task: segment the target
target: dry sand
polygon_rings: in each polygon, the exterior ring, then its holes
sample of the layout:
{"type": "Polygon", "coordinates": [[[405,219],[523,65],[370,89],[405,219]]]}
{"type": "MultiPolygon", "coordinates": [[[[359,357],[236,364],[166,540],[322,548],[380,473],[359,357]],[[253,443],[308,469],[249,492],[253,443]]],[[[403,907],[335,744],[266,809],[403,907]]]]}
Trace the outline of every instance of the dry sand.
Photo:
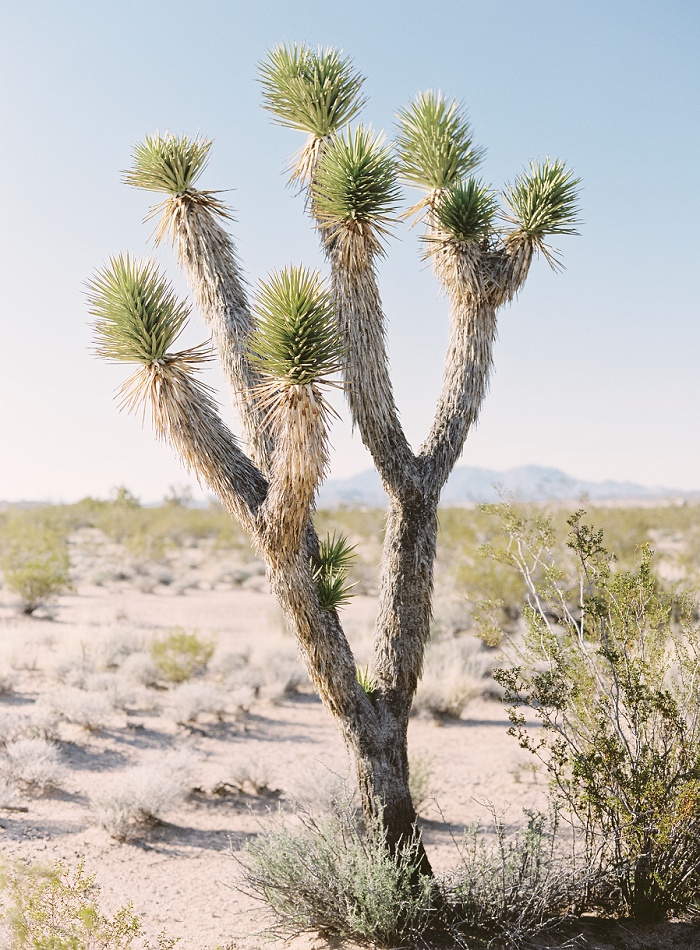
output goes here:
{"type": "MultiPolygon", "coordinates": [[[[230,946],[252,948],[266,944],[258,932],[265,924],[255,903],[235,889],[240,876],[236,855],[264,821],[268,811],[295,798],[313,801],[343,780],[352,786],[352,771],[336,726],[308,686],[290,698],[255,699],[246,714],[233,710],[219,719],[205,716],[189,727],[178,726],[167,709],[167,694],[156,693],[153,709],[115,710],[107,726],[92,733],[66,722],[60,725],[61,751],[68,770],[59,790],[43,796],[24,794],[19,798],[27,813],[0,811],[0,840],[4,858],[73,864],[84,857],[87,870],[96,875],[107,910],[132,902],[150,936],[164,930],[188,950],[230,946]],[[161,824],[131,842],[118,842],[97,825],[88,799],[103,786],[117,782],[125,767],[147,761],[159,750],[186,746],[197,756],[196,791],[161,824]],[[256,794],[250,784],[221,796],[212,790],[223,782],[233,783],[247,773],[268,787],[256,794]]],[[[141,593],[129,579],[96,586],[86,572],[75,593],[61,598],[53,621],[18,617],[6,597],[0,609],[0,638],[6,661],[20,667],[13,693],[0,697],[0,713],[20,713],[30,708],[51,685],[58,659],[120,634],[154,636],[178,625],[216,639],[217,649],[212,668],[224,654],[249,651],[251,664],[267,665],[275,654],[293,655],[294,645],[260,574],[253,570],[244,586],[219,584],[204,574],[177,596],[173,586],[156,585],[151,593],[141,593]]],[[[542,807],[546,801],[546,783],[529,769],[529,757],[508,734],[506,713],[498,701],[478,699],[470,704],[459,721],[442,724],[423,719],[411,720],[409,735],[411,755],[431,764],[433,799],[422,808],[421,822],[428,850],[436,868],[448,868],[456,862],[455,843],[468,821],[490,819],[483,803],[489,802],[518,822],[523,808],[542,807]]],[[[700,946],[686,926],[668,926],[652,935],[600,933],[588,946],[700,946]]],[[[345,611],[345,625],[362,661],[367,656],[375,599],[358,596],[345,611]]],[[[323,941],[299,938],[295,946],[321,946],[323,941]]]]}

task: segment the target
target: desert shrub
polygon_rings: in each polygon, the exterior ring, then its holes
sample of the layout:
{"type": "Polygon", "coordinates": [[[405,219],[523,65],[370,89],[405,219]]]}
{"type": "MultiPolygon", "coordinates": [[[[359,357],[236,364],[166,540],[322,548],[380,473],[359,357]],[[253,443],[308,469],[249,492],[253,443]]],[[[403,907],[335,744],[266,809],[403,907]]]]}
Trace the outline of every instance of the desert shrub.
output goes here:
{"type": "Polygon", "coordinates": [[[108,696],[103,692],[89,692],[80,688],[66,687],[56,689],[47,695],[45,701],[51,708],[67,722],[78,725],[89,732],[97,731],[107,726],[114,714],[114,707],[108,696]]]}
{"type": "Polygon", "coordinates": [[[200,638],[195,632],[187,632],[183,627],[176,627],[165,636],[155,640],[151,646],[151,655],[163,680],[174,683],[182,683],[194,675],[205,671],[214,651],[214,643],[200,638]]]}
{"type": "Polygon", "coordinates": [[[526,518],[506,504],[497,508],[511,541],[497,556],[517,569],[527,584],[526,636],[515,652],[514,665],[494,674],[505,688],[512,728],[521,745],[542,759],[560,792],[611,870],[613,886],[606,898],[642,921],[660,920],[669,914],[690,911],[700,892],[700,635],[689,598],[664,591],[652,571],[652,551],[644,546],[636,570],[617,570],[602,543],[602,533],[583,524],[581,511],[570,518],[569,548],[578,563],[575,575],[564,573],[554,557],[552,524],[544,518],[526,518]],[[521,707],[530,708],[544,727],[537,735],[528,728],[521,707]]]}
{"type": "Polygon", "coordinates": [[[114,838],[125,840],[136,836],[161,819],[181,802],[192,787],[192,778],[197,759],[187,750],[179,750],[152,756],[149,762],[116,773],[109,785],[91,798],[91,806],[97,822],[114,838]]]}
{"type": "Polygon", "coordinates": [[[10,943],[0,942],[14,950],[137,950],[171,950],[175,943],[161,934],[155,945],[144,939],[142,924],[129,905],[123,907],[112,917],[105,916],[98,904],[100,890],[91,875],[86,875],[82,861],[72,873],[59,863],[50,868],[14,868],[0,874],[0,937],[4,931],[10,943]]]}
{"type": "Polygon", "coordinates": [[[14,512],[11,517],[5,520],[0,538],[0,566],[7,588],[20,597],[20,610],[26,614],[33,614],[38,608],[47,606],[60,594],[72,589],[66,534],[48,519],[43,519],[38,512],[14,512]]]}
{"type": "Polygon", "coordinates": [[[25,789],[42,792],[59,786],[65,774],[65,769],[56,746],[42,738],[16,738],[5,743],[4,753],[0,753],[0,774],[9,782],[25,789]]]}
{"type": "Polygon", "coordinates": [[[585,854],[577,857],[574,850],[564,851],[559,834],[559,818],[555,807],[547,814],[525,811],[526,824],[516,828],[507,826],[502,816],[490,808],[492,819],[488,833],[477,822],[466,829],[460,847],[460,864],[440,881],[449,904],[453,909],[455,929],[490,946],[521,947],[532,936],[560,924],[565,917],[585,906],[597,883],[599,872],[586,861],[585,854]]]}
{"type": "Polygon", "coordinates": [[[159,668],[152,656],[144,652],[135,652],[126,657],[122,663],[120,669],[121,674],[126,678],[144,686],[152,686],[156,684],[159,677],[159,668]]]}
{"type": "Polygon", "coordinates": [[[227,702],[219,690],[204,682],[184,682],[171,692],[169,697],[171,710],[176,722],[183,725],[197,721],[201,714],[210,714],[221,720],[225,713],[227,702]]]}
{"type": "Polygon", "coordinates": [[[290,827],[280,812],[268,829],[246,846],[243,864],[244,889],[265,902],[273,915],[272,934],[284,937],[318,930],[324,935],[387,947],[402,945],[428,929],[435,914],[432,882],[418,874],[415,845],[408,843],[394,859],[390,858],[379,823],[373,825],[363,834],[358,826],[355,811],[346,803],[334,814],[318,819],[306,812],[296,810],[296,827],[290,827]]]}
{"type": "Polygon", "coordinates": [[[0,746],[19,738],[39,738],[55,742],[58,738],[58,729],[60,718],[45,702],[39,702],[30,707],[28,712],[14,712],[0,710],[0,746]]]}
{"type": "Polygon", "coordinates": [[[412,711],[417,714],[430,715],[438,719],[458,719],[469,701],[485,692],[490,676],[492,661],[491,657],[478,640],[473,638],[459,638],[430,643],[426,651],[424,672],[415,694],[412,711]]]}

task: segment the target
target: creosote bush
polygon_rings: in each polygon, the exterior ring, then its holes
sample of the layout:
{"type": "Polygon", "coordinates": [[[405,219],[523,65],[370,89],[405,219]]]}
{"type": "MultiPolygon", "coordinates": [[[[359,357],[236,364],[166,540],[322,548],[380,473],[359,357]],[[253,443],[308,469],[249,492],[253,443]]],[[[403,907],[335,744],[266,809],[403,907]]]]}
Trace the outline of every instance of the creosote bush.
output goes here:
{"type": "Polygon", "coordinates": [[[10,518],[6,520],[0,538],[0,569],[7,587],[20,598],[20,611],[31,616],[38,608],[49,606],[57,596],[72,589],[66,533],[58,525],[31,512],[13,512],[10,518]]]}
{"type": "Polygon", "coordinates": [[[141,922],[130,904],[121,908],[111,917],[104,914],[99,905],[100,889],[92,875],[86,875],[82,861],[73,872],[59,863],[49,868],[16,866],[0,872],[0,944],[12,950],[131,950],[172,950],[176,942],[160,934],[155,944],[145,939],[141,922]],[[2,939],[4,933],[9,943],[2,939]]]}
{"type": "Polygon", "coordinates": [[[178,626],[164,636],[155,640],[151,646],[151,655],[162,678],[170,683],[182,683],[199,673],[204,673],[216,647],[213,642],[201,638],[194,632],[189,632],[178,626]]]}
{"type": "Polygon", "coordinates": [[[551,523],[543,516],[527,518],[506,503],[493,509],[502,519],[509,543],[494,554],[519,572],[527,587],[526,633],[522,644],[512,643],[513,665],[495,672],[510,704],[511,731],[523,746],[543,761],[558,791],[583,829],[591,853],[598,852],[602,866],[610,871],[606,903],[644,922],[661,920],[671,914],[697,913],[700,890],[700,631],[689,596],[664,590],[653,572],[651,548],[643,546],[635,570],[616,570],[613,558],[603,545],[603,535],[583,523],[583,511],[570,517],[569,548],[575,559],[575,571],[563,571],[553,552],[555,540],[551,523]],[[522,708],[530,708],[544,728],[534,733],[527,725],[522,708]]]}

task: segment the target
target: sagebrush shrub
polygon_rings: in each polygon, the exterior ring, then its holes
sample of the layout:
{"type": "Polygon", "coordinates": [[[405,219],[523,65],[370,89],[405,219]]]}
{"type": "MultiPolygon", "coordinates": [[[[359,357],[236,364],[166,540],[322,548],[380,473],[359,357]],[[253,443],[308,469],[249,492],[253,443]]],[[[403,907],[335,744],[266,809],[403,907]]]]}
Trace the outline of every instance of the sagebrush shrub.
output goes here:
{"type": "Polygon", "coordinates": [[[112,836],[120,840],[126,840],[141,833],[151,825],[161,819],[181,802],[192,787],[192,778],[196,763],[196,756],[184,749],[151,756],[149,761],[114,774],[111,783],[91,798],[91,806],[97,822],[112,836]]]}
{"type": "Polygon", "coordinates": [[[527,585],[528,600],[524,613],[528,628],[521,646],[514,645],[515,664],[494,674],[505,689],[512,729],[523,747],[541,758],[559,790],[584,828],[589,842],[610,869],[614,885],[606,899],[644,922],[696,908],[700,889],[700,630],[690,598],[665,591],[652,571],[652,552],[644,546],[636,570],[615,570],[613,559],[602,545],[602,533],[582,524],[582,511],[570,518],[569,547],[577,566],[572,575],[564,571],[554,556],[552,526],[543,516],[528,520],[508,505],[497,506],[511,541],[497,556],[517,569],[527,585]],[[544,727],[535,735],[527,724],[521,707],[529,707],[544,727]]]}
{"type": "Polygon", "coordinates": [[[183,627],[176,627],[165,636],[154,641],[151,647],[151,655],[162,678],[168,682],[182,683],[196,674],[204,672],[214,652],[214,643],[200,638],[193,632],[187,632],[183,627]]]}
{"type": "Polygon", "coordinates": [[[208,683],[200,682],[184,682],[171,692],[169,697],[171,709],[176,722],[183,725],[196,722],[202,714],[210,714],[221,720],[225,714],[227,703],[226,699],[220,691],[208,683]]]}
{"type": "Polygon", "coordinates": [[[270,827],[245,847],[243,870],[246,890],[266,902],[273,915],[271,933],[283,937],[318,930],[325,935],[388,947],[401,945],[429,928],[435,915],[432,881],[417,874],[416,847],[409,842],[394,859],[389,854],[380,825],[376,823],[363,834],[358,826],[354,809],[346,802],[334,813],[318,820],[307,812],[296,811],[297,825],[292,829],[280,814],[270,827]]]}
{"type": "Polygon", "coordinates": [[[56,746],[42,738],[17,738],[6,742],[4,750],[0,755],[0,774],[9,782],[26,789],[42,792],[59,786],[66,771],[56,746]]]}

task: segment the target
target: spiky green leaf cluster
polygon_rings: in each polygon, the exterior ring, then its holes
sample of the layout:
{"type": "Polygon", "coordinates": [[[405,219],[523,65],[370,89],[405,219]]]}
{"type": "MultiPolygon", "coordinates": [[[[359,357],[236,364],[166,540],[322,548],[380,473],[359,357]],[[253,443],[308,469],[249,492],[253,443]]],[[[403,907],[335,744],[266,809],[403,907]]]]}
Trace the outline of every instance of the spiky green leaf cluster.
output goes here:
{"type": "Polygon", "coordinates": [[[318,558],[313,567],[313,574],[322,608],[329,611],[337,610],[349,602],[353,585],[347,583],[350,566],[355,558],[355,547],[348,544],[347,536],[334,534],[320,541],[318,558]]]}
{"type": "Polygon", "coordinates": [[[368,665],[361,667],[356,664],[356,677],[359,684],[365,694],[369,697],[373,695],[377,688],[377,684],[372,676],[368,665]]]}
{"type": "Polygon", "coordinates": [[[492,230],[494,219],[498,211],[498,207],[495,197],[488,187],[475,178],[470,178],[466,183],[462,183],[453,188],[443,192],[435,208],[435,215],[441,229],[460,242],[480,241],[486,238],[492,230]]]}
{"type": "Polygon", "coordinates": [[[200,176],[208,161],[212,142],[199,136],[191,139],[186,135],[179,136],[167,132],[163,135],[157,134],[146,137],[143,143],[135,146],[133,154],[133,167],[124,173],[124,182],[129,185],[148,190],[170,194],[180,194],[192,188],[200,176]]]}
{"type": "Polygon", "coordinates": [[[396,169],[390,146],[384,144],[384,136],[360,125],[354,130],[335,136],[324,150],[319,161],[312,189],[315,210],[319,219],[330,224],[353,222],[368,223],[381,226],[389,221],[399,199],[396,169]]]}
{"type": "Polygon", "coordinates": [[[135,261],[128,255],[118,255],[88,283],[88,299],[91,313],[94,317],[95,342],[98,355],[108,359],[147,364],[163,359],[181,332],[189,316],[189,308],[178,300],[171,286],[158,272],[157,265],[151,261],[135,261]]]}
{"type": "Polygon", "coordinates": [[[342,348],[337,328],[330,291],[325,287],[319,273],[300,266],[284,268],[281,272],[273,273],[267,283],[261,282],[255,310],[258,320],[257,329],[250,342],[251,359],[268,375],[288,384],[307,384],[338,371],[342,348]]]}
{"type": "Polygon", "coordinates": [[[519,176],[505,192],[505,199],[512,213],[511,221],[517,225],[520,231],[534,238],[541,239],[548,235],[578,233],[574,226],[578,221],[578,202],[580,178],[574,178],[573,173],[562,161],[547,158],[544,163],[530,162],[530,170],[519,176]]]}
{"type": "Polygon", "coordinates": [[[338,50],[330,47],[313,51],[307,44],[295,44],[291,47],[279,44],[259,66],[259,76],[263,89],[264,107],[274,114],[279,124],[304,131],[320,138],[328,135],[350,121],[360,112],[367,100],[359,94],[365,78],[354,70],[350,58],[343,58],[338,50]]]}
{"type": "Polygon", "coordinates": [[[429,90],[418,94],[417,98],[405,109],[398,112],[400,126],[396,141],[402,177],[409,183],[429,190],[453,187],[463,180],[480,162],[483,156],[483,149],[474,146],[469,122],[456,100],[449,101],[442,93],[429,90]]]}

